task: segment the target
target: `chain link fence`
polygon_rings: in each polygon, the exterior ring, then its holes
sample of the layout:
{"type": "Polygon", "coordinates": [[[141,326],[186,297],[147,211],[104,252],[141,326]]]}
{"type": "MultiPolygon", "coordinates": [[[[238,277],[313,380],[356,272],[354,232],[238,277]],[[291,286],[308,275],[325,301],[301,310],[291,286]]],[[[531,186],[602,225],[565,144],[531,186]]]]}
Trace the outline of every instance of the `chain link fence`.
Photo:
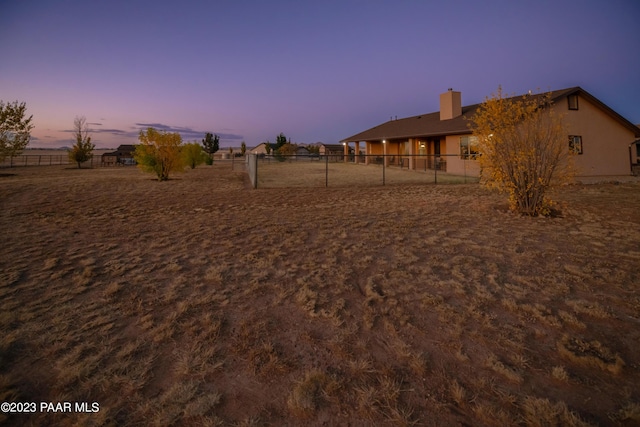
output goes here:
{"type": "Polygon", "coordinates": [[[312,187],[329,187],[368,186],[402,184],[454,184],[475,183],[479,180],[470,164],[467,169],[467,163],[471,160],[461,159],[456,155],[416,155],[412,156],[382,155],[345,155],[333,154],[324,156],[318,155],[301,156],[297,155],[273,155],[273,156],[250,154],[246,158],[246,167],[253,188],[312,187]],[[453,157],[462,164],[461,172],[453,173],[447,172],[448,159],[453,157]]]}

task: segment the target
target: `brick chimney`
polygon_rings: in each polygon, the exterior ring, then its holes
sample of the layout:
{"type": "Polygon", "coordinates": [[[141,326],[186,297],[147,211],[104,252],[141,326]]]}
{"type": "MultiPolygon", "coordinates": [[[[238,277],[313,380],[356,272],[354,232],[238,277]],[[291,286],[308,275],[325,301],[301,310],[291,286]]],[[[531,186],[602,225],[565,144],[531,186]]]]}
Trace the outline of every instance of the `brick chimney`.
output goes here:
{"type": "Polygon", "coordinates": [[[453,89],[449,88],[448,91],[440,95],[440,120],[448,120],[462,115],[461,92],[453,91],[453,89]]]}

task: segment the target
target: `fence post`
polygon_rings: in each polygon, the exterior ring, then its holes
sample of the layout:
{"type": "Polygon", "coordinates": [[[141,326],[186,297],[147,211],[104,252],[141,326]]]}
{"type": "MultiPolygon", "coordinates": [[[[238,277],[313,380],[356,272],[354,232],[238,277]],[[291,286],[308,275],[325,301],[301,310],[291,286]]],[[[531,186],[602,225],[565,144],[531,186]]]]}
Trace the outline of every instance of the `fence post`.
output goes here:
{"type": "Polygon", "coordinates": [[[440,158],[438,157],[434,157],[434,184],[437,184],[437,173],[439,168],[440,162],[440,158]]]}
{"type": "Polygon", "coordinates": [[[255,178],[255,183],[253,186],[254,189],[258,188],[258,155],[256,154],[254,154],[253,159],[253,167],[254,165],[253,171],[255,178]]]}
{"type": "Polygon", "coordinates": [[[327,155],[325,155],[325,186],[327,189],[328,185],[328,160],[329,156],[327,155]]]}
{"type": "Polygon", "coordinates": [[[383,154],[382,170],[383,172],[383,180],[382,184],[384,187],[385,183],[386,177],[385,178],[386,162],[386,155],[383,154]]]}
{"type": "Polygon", "coordinates": [[[466,157],[463,161],[464,167],[464,182],[466,185],[467,181],[466,167],[467,165],[467,160],[466,157]]]}

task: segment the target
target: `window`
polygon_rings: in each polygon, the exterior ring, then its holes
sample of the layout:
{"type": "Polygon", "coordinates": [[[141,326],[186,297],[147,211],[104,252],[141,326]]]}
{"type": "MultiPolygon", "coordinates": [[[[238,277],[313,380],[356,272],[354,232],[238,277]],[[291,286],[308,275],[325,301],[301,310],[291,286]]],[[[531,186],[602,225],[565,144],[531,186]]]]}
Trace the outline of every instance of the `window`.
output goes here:
{"type": "Polygon", "coordinates": [[[578,94],[568,95],[568,109],[571,110],[578,110],[578,94]]]}
{"type": "Polygon", "coordinates": [[[572,154],[576,154],[580,155],[583,154],[582,140],[581,136],[577,136],[571,135],[573,136],[569,136],[569,149],[572,154]]]}
{"type": "Polygon", "coordinates": [[[478,154],[479,154],[478,149],[478,141],[477,137],[473,136],[461,136],[460,139],[460,153],[461,159],[470,159],[475,160],[478,154]]]}

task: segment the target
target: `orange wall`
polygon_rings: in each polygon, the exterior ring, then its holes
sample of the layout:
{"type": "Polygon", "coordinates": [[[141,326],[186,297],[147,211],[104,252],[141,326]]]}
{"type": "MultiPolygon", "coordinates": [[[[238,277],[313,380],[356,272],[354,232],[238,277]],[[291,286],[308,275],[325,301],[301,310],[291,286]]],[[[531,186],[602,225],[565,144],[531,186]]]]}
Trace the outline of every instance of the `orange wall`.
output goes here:
{"type": "Polygon", "coordinates": [[[583,154],[574,156],[578,176],[630,175],[629,156],[629,144],[636,139],[633,133],[613,118],[584,98],[579,97],[579,110],[568,110],[566,100],[562,100],[554,107],[561,113],[565,114],[565,122],[567,126],[568,135],[578,135],[582,137],[583,154]]]}
{"type": "Polygon", "coordinates": [[[477,177],[480,173],[480,168],[478,162],[475,160],[465,160],[460,158],[460,137],[463,135],[451,135],[441,140],[441,153],[446,153],[447,169],[447,173],[477,177]]]}

